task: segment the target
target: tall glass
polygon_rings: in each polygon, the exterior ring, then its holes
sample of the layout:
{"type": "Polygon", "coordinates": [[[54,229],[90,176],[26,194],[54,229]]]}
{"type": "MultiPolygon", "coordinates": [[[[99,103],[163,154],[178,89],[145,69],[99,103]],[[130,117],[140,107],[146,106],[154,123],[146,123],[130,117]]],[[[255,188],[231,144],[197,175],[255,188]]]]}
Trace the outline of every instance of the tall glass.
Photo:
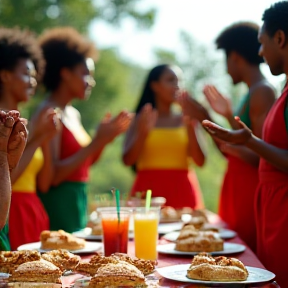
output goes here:
{"type": "Polygon", "coordinates": [[[98,208],[97,211],[99,213],[101,220],[103,232],[103,236],[102,240],[104,247],[104,255],[109,256],[114,253],[118,252],[123,253],[127,253],[128,242],[129,220],[132,210],[128,209],[121,209],[119,214],[120,220],[117,213],[116,207],[106,207],[104,208],[98,208]]]}
{"type": "Polygon", "coordinates": [[[147,260],[157,260],[157,253],[158,231],[158,227],[160,212],[160,207],[152,207],[148,210],[144,207],[139,207],[134,209],[133,215],[134,221],[134,231],[135,249],[135,253],[136,257],[141,258],[147,260]]]}

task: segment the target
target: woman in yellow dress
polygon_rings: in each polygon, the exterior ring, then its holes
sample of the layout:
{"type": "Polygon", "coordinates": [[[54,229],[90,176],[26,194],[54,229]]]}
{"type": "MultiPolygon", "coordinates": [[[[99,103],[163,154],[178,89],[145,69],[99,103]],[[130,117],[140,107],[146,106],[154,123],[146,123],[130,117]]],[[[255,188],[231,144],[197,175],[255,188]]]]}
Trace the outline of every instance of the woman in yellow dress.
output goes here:
{"type": "Polygon", "coordinates": [[[132,188],[131,195],[151,189],[154,197],[161,196],[166,198],[166,205],[176,208],[190,207],[193,208],[203,208],[203,204],[200,190],[195,171],[189,170],[190,158],[199,166],[203,165],[205,161],[205,157],[197,138],[198,123],[190,119],[190,115],[186,114],[175,114],[172,110],[172,104],[176,102],[179,94],[178,77],[179,68],[164,64],[154,67],[150,72],[145,83],[142,95],[136,109],[136,117],[133,121],[128,132],[124,143],[123,158],[123,162],[129,166],[135,165],[137,172],[136,178],[132,188]]]}

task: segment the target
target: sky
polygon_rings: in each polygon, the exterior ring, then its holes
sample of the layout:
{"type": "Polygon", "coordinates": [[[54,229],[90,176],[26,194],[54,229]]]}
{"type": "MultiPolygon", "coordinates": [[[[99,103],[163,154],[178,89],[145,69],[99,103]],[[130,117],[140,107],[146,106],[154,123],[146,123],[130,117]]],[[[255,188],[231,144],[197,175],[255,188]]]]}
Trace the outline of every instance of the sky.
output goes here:
{"type": "MultiPolygon", "coordinates": [[[[150,68],[154,66],[155,62],[153,55],[153,49],[158,48],[174,51],[181,54],[179,39],[179,32],[183,30],[189,33],[195,39],[201,43],[208,45],[211,49],[215,49],[214,41],[217,36],[226,26],[238,21],[252,21],[262,25],[262,15],[265,9],[270,7],[270,5],[279,1],[263,0],[140,0],[139,7],[144,10],[154,7],[158,10],[155,23],[149,30],[139,30],[133,21],[129,19],[124,20],[121,26],[116,28],[99,21],[91,23],[90,36],[95,42],[98,48],[114,47],[120,56],[130,61],[138,64],[146,68],[150,68]]],[[[269,67],[264,68],[264,73],[269,75],[269,67]]],[[[271,77],[272,80],[278,82],[278,77],[271,77]]]]}

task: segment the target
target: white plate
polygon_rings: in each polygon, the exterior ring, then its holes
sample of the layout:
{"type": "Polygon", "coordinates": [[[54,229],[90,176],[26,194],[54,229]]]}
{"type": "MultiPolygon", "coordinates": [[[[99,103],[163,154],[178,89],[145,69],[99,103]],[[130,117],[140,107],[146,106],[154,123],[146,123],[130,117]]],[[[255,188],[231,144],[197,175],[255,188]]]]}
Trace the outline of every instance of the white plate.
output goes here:
{"type": "Polygon", "coordinates": [[[156,269],[159,274],[165,278],[177,281],[192,283],[206,285],[216,284],[216,285],[221,284],[247,284],[267,282],[275,278],[275,274],[267,270],[259,268],[247,266],[246,267],[249,273],[248,278],[244,281],[233,281],[229,282],[225,281],[226,282],[216,281],[208,281],[194,280],[186,277],[187,271],[190,265],[191,264],[182,264],[180,265],[175,265],[156,269]]]}
{"type": "MultiPolygon", "coordinates": [[[[237,234],[236,232],[232,230],[226,229],[222,228],[224,229],[220,229],[219,234],[219,236],[223,239],[229,239],[234,238],[237,234]]],[[[180,233],[180,231],[174,231],[169,233],[168,233],[163,236],[166,240],[173,242],[177,242],[176,241],[180,233]]]]}
{"type": "MultiPolygon", "coordinates": [[[[102,243],[94,242],[86,242],[86,244],[85,248],[77,250],[68,250],[71,252],[76,253],[74,254],[90,253],[94,252],[102,248],[102,243]]],[[[42,253],[52,250],[53,249],[46,250],[39,248],[41,247],[41,243],[39,242],[33,242],[35,243],[30,243],[22,245],[17,248],[18,251],[25,250],[37,250],[42,253]]]]}
{"type": "MultiPolygon", "coordinates": [[[[87,240],[91,240],[102,241],[102,235],[93,235],[91,234],[92,230],[91,228],[87,227],[79,231],[72,233],[75,236],[79,238],[81,238],[87,240]]],[[[134,236],[133,232],[129,232],[129,239],[133,239],[134,237],[134,236]]]]}
{"type": "MultiPolygon", "coordinates": [[[[238,253],[245,251],[246,247],[244,245],[235,243],[224,243],[224,249],[223,251],[219,251],[209,252],[208,253],[212,255],[224,255],[238,253]]],[[[195,255],[200,253],[198,252],[186,252],[175,250],[175,244],[173,243],[169,244],[158,245],[156,250],[160,253],[166,254],[181,255],[195,255]]]]}
{"type": "Polygon", "coordinates": [[[183,222],[181,221],[177,221],[179,222],[169,223],[159,223],[158,228],[158,233],[162,235],[165,234],[166,234],[173,231],[181,230],[183,226],[183,222]]]}

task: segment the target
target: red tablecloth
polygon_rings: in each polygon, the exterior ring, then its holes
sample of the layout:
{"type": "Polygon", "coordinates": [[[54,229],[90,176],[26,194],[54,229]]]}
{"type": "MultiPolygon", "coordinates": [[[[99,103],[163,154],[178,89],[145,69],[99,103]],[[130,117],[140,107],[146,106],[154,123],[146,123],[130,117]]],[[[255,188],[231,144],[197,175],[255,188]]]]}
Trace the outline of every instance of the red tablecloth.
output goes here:
{"type": "MultiPolygon", "coordinates": [[[[235,257],[242,261],[246,266],[249,266],[266,269],[263,265],[259,260],[256,255],[252,252],[240,238],[236,236],[235,238],[234,238],[225,242],[237,243],[242,244],[246,246],[246,250],[244,252],[231,255],[230,257],[235,257]]],[[[180,264],[190,264],[192,259],[191,256],[179,256],[160,254],[159,252],[158,257],[158,267],[162,267],[180,264]]],[[[204,287],[202,286],[187,283],[169,280],[162,277],[157,273],[154,273],[155,277],[159,278],[159,287],[174,287],[189,288],[204,287]]],[[[71,283],[76,279],[82,276],[78,275],[74,275],[72,276],[63,277],[63,284],[65,284],[65,287],[70,287],[71,283]]],[[[132,256],[136,255],[134,254],[134,242],[130,240],[128,247],[128,254],[132,256]]],[[[256,287],[269,288],[274,288],[279,287],[275,282],[271,283],[259,286],[256,287]]],[[[94,256],[90,254],[82,256],[82,259],[88,259],[94,256]]],[[[161,239],[159,241],[159,245],[169,243],[168,241],[161,239]]],[[[250,285],[244,287],[255,287],[250,285]]],[[[220,285],[216,287],[221,287],[220,285]]]]}
{"type": "MultiPolygon", "coordinates": [[[[226,242],[242,244],[246,246],[245,252],[234,254],[228,256],[237,258],[245,264],[243,265],[265,269],[263,265],[257,257],[243,241],[237,236],[235,238],[224,241],[226,242]]],[[[180,264],[190,264],[193,257],[189,256],[168,255],[158,253],[158,263],[157,267],[163,267],[180,264]]],[[[159,279],[159,287],[164,288],[164,287],[195,288],[206,287],[193,284],[182,282],[175,281],[167,279],[162,277],[155,271],[154,276],[159,279]]],[[[217,214],[208,211],[209,224],[216,224],[220,227],[225,227],[226,225],[219,217],[217,214]]],[[[76,279],[83,276],[79,275],[72,275],[74,276],[64,277],[63,284],[67,285],[63,287],[70,287],[71,283],[76,279]]],[[[128,248],[128,254],[131,256],[135,256],[134,241],[129,241],[128,248]]],[[[261,285],[258,284],[257,287],[265,288],[279,288],[280,286],[275,282],[261,285]]],[[[158,245],[164,244],[171,243],[161,238],[160,239],[158,245]]],[[[94,255],[83,255],[81,259],[88,259],[94,255]]],[[[252,285],[245,285],[246,288],[256,287],[252,285]]],[[[234,286],[228,286],[224,286],[231,288],[234,286]]],[[[220,286],[216,286],[219,288],[220,286]]]]}

